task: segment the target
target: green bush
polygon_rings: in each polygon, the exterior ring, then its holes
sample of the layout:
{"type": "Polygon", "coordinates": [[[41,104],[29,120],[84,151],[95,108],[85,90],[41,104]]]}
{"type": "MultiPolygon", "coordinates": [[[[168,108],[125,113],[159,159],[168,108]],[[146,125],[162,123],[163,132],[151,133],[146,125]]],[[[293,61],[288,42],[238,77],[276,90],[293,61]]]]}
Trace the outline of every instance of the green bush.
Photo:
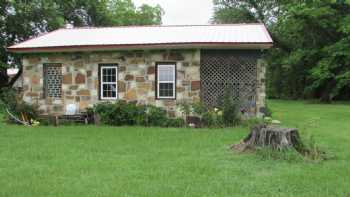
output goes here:
{"type": "Polygon", "coordinates": [[[234,101],[232,97],[232,93],[230,88],[227,88],[224,96],[222,108],[223,114],[223,122],[226,127],[229,127],[238,125],[240,120],[239,113],[239,107],[238,103],[234,101]]]}
{"type": "Polygon", "coordinates": [[[241,121],[241,125],[248,128],[251,128],[259,124],[263,124],[264,122],[264,120],[260,118],[254,117],[256,118],[249,118],[245,120],[241,121]]]}
{"type": "Polygon", "coordinates": [[[171,119],[167,117],[167,113],[164,109],[157,107],[149,105],[150,106],[142,105],[138,105],[132,102],[128,103],[124,101],[119,101],[115,103],[100,103],[94,106],[93,112],[100,116],[100,119],[103,124],[115,126],[127,126],[125,125],[131,126],[138,125],[145,126],[168,127],[182,127],[185,125],[184,120],[179,118],[171,119]]]}
{"type": "Polygon", "coordinates": [[[193,105],[189,102],[185,100],[181,101],[180,101],[177,105],[179,109],[186,117],[190,116],[193,111],[193,105]]]}
{"type": "Polygon", "coordinates": [[[141,123],[139,122],[142,122],[146,112],[145,111],[145,107],[136,105],[136,103],[131,103],[133,102],[128,103],[124,101],[119,101],[115,103],[100,103],[96,105],[95,105],[94,109],[95,113],[96,113],[100,116],[102,123],[109,125],[118,126],[131,125],[137,125],[141,123]]]}
{"type": "Polygon", "coordinates": [[[0,91],[0,110],[4,110],[5,108],[9,108],[10,110],[14,110],[17,104],[16,93],[16,91],[14,89],[10,88],[1,88],[0,91]]]}
{"type": "Polygon", "coordinates": [[[264,112],[263,112],[265,117],[272,117],[272,113],[273,114],[271,109],[268,105],[267,103],[264,110],[264,112]]]}
{"type": "MultiPolygon", "coordinates": [[[[138,105],[135,103],[130,103],[123,101],[118,101],[114,103],[100,103],[94,106],[94,112],[99,115],[100,119],[103,124],[117,126],[122,126],[127,125],[131,126],[136,125],[144,126],[167,127],[184,127],[186,124],[183,118],[178,118],[172,119],[167,116],[167,112],[162,108],[150,105],[138,105]]],[[[201,103],[187,104],[189,103],[180,103],[179,105],[182,111],[186,114],[191,114],[200,117],[202,126],[214,128],[228,126],[228,127],[238,125],[239,116],[236,103],[230,102],[226,102],[222,110],[216,108],[212,109],[208,109],[201,103]]]]}
{"type": "Polygon", "coordinates": [[[165,110],[161,108],[153,106],[152,107],[151,105],[146,107],[146,115],[145,120],[146,118],[145,125],[146,126],[152,126],[161,127],[166,126],[166,124],[168,120],[167,114],[165,110]]]}
{"type": "Polygon", "coordinates": [[[184,119],[180,118],[169,118],[166,123],[166,127],[177,127],[175,128],[185,127],[186,124],[184,119]]]}
{"type": "Polygon", "coordinates": [[[202,125],[205,127],[209,127],[213,128],[218,127],[222,127],[224,126],[223,121],[223,116],[222,111],[219,110],[215,108],[216,109],[211,109],[204,112],[201,118],[202,125]]]}
{"type": "Polygon", "coordinates": [[[193,113],[198,116],[202,116],[203,115],[207,112],[208,112],[208,110],[204,103],[200,102],[196,102],[192,104],[193,113]]]}

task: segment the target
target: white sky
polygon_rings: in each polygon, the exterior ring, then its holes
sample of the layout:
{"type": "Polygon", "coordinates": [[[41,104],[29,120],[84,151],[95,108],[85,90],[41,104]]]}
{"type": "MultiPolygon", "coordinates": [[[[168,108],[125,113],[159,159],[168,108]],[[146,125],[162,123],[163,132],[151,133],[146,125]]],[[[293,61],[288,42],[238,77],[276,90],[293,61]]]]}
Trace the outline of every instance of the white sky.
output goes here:
{"type": "Polygon", "coordinates": [[[144,3],[154,6],[158,4],[164,9],[165,13],[162,19],[164,25],[183,25],[208,24],[212,16],[213,12],[213,5],[212,0],[133,0],[133,1],[137,7],[144,3]]]}

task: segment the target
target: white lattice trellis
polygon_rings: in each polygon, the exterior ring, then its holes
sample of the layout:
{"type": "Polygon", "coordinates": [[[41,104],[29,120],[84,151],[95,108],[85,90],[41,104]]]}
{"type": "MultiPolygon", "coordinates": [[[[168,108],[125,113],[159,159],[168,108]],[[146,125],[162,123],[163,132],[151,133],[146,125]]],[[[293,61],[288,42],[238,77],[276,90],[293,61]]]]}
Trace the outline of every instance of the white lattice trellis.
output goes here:
{"type": "Polygon", "coordinates": [[[256,51],[244,51],[222,50],[219,51],[215,50],[203,50],[201,54],[201,92],[202,100],[206,105],[211,107],[218,106],[222,103],[223,98],[227,89],[230,88],[232,93],[232,97],[239,102],[244,108],[249,109],[254,108],[255,106],[257,82],[257,61],[259,53],[256,51]]]}

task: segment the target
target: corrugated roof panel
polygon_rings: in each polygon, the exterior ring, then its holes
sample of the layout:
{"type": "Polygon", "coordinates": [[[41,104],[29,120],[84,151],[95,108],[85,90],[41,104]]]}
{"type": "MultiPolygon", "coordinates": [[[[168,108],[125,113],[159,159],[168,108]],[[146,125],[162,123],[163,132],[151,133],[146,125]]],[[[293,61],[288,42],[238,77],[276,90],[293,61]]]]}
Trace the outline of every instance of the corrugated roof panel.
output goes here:
{"type": "Polygon", "coordinates": [[[264,25],[260,24],[235,24],[231,25],[209,25],[187,26],[145,26],[123,27],[88,28],[60,29],[12,46],[8,48],[10,50],[39,48],[62,47],[97,46],[95,47],[107,45],[109,46],[128,45],[152,45],[175,44],[198,44],[202,43],[211,44],[247,44],[251,43],[266,44],[273,42],[264,25]]]}

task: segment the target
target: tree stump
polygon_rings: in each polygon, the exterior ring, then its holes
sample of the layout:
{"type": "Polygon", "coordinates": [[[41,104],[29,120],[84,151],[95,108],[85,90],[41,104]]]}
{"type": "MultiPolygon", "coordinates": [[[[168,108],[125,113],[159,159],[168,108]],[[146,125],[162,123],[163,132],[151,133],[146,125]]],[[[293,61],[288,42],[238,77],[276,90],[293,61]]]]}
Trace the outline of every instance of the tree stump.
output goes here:
{"type": "Polygon", "coordinates": [[[254,150],[258,147],[267,147],[271,148],[275,150],[281,150],[291,148],[295,148],[298,152],[302,148],[302,144],[300,138],[299,133],[297,129],[289,128],[281,128],[273,126],[269,126],[264,124],[258,125],[252,128],[250,134],[238,144],[231,146],[231,148],[236,150],[242,152],[249,150],[254,150]]]}

